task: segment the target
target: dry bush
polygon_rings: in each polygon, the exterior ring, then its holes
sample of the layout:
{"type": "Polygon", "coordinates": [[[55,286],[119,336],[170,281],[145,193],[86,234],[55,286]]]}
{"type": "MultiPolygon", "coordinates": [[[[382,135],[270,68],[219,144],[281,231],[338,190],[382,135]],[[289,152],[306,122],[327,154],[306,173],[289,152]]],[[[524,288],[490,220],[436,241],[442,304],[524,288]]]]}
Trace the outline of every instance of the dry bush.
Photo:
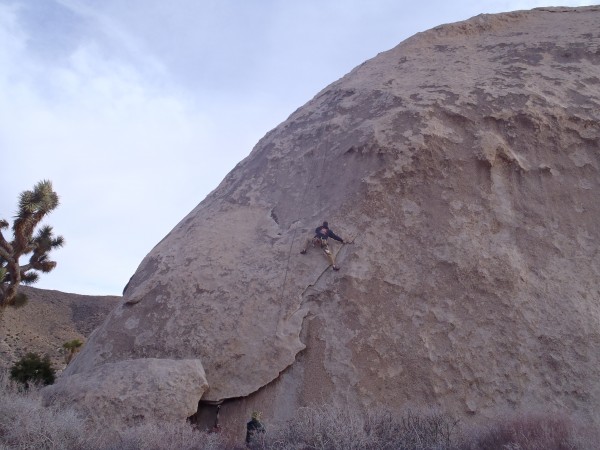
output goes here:
{"type": "Polygon", "coordinates": [[[458,431],[458,421],[446,414],[435,411],[416,413],[409,410],[401,414],[395,414],[389,411],[384,411],[368,415],[367,433],[374,438],[375,442],[381,445],[373,448],[406,449],[448,449],[453,448],[455,437],[458,431]]]}
{"type": "Polygon", "coordinates": [[[38,386],[31,386],[26,390],[10,379],[7,374],[0,374],[0,450],[9,449],[61,450],[74,449],[99,450],[135,450],[139,449],[158,450],[217,450],[229,448],[221,435],[204,433],[194,430],[188,423],[174,424],[159,422],[147,422],[122,430],[111,427],[99,427],[88,423],[73,410],[68,408],[43,407],[38,386]]]}
{"type": "Polygon", "coordinates": [[[93,448],[105,450],[137,450],[141,449],[148,450],[219,450],[229,448],[221,435],[214,433],[208,433],[197,431],[190,425],[186,423],[170,423],[149,421],[122,430],[106,434],[94,442],[93,448]]]}
{"type": "MultiPolygon", "coordinates": [[[[419,450],[589,450],[597,448],[600,437],[597,430],[586,430],[567,419],[555,416],[517,416],[496,421],[488,427],[481,428],[458,440],[457,422],[444,414],[433,412],[405,412],[379,411],[362,414],[355,410],[325,406],[317,408],[300,408],[293,420],[277,425],[268,426],[266,433],[260,435],[252,448],[270,450],[288,449],[357,450],[400,450],[404,449],[419,450]]],[[[72,409],[43,407],[38,386],[32,386],[26,390],[10,380],[7,374],[0,374],[0,450],[19,449],[154,450],[215,450],[239,448],[227,442],[221,434],[210,434],[198,431],[186,423],[145,422],[125,429],[109,426],[102,427],[88,423],[72,409]]]]}
{"type": "Polygon", "coordinates": [[[73,410],[67,409],[60,410],[42,407],[38,386],[31,386],[28,390],[24,390],[14,382],[10,380],[7,374],[0,374],[0,447],[15,449],[66,449],[85,448],[86,440],[85,433],[83,432],[84,422],[73,410]]]}
{"type": "Polygon", "coordinates": [[[499,419],[489,426],[474,432],[472,436],[466,440],[461,448],[469,450],[583,450],[597,448],[597,440],[592,446],[592,439],[586,436],[586,431],[581,427],[576,426],[571,420],[564,417],[547,415],[524,415],[509,418],[499,419]]]}
{"type": "Polygon", "coordinates": [[[353,411],[324,406],[319,408],[300,408],[296,413],[294,419],[270,430],[261,439],[258,448],[273,449],[302,449],[306,448],[323,449],[362,449],[367,448],[366,435],[364,431],[364,420],[360,415],[353,411]]]}
{"type": "Polygon", "coordinates": [[[410,411],[402,413],[395,413],[388,411],[366,414],[355,411],[327,406],[318,408],[302,408],[298,410],[294,419],[269,431],[256,446],[257,448],[272,449],[303,449],[310,448],[328,450],[357,449],[409,449],[414,450],[435,449],[442,450],[452,448],[452,441],[457,422],[452,420],[447,416],[436,412],[417,414],[410,411]]]}

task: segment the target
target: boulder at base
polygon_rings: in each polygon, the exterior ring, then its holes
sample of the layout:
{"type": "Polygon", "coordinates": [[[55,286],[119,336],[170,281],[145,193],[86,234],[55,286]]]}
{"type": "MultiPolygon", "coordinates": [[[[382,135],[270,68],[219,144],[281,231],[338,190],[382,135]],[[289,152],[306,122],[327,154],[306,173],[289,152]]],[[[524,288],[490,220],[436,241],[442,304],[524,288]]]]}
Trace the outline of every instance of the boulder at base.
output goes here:
{"type": "Polygon", "coordinates": [[[71,406],[88,416],[101,421],[107,420],[112,424],[132,424],[145,419],[154,419],[171,421],[176,420],[183,421],[196,412],[199,400],[208,386],[203,368],[199,360],[174,360],[147,358],[146,359],[128,360],[104,364],[94,371],[93,376],[83,373],[73,375],[66,378],[60,378],[56,384],[48,386],[42,390],[45,405],[64,405],[71,406]]]}

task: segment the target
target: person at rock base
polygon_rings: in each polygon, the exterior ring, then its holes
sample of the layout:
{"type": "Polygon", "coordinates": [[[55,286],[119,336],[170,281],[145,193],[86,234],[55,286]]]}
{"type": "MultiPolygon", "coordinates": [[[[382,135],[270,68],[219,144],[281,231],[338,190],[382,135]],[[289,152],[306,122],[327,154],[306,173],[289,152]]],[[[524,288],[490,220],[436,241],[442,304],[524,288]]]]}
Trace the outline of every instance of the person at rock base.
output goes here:
{"type": "Polygon", "coordinates": [[[219,418],[220,410],[222,405],[220,404],[218,404],[216,408],[216,412],[215,421],[213,427],[210,431],[212,433],[219,433],[221,432],[221,428],[219,422],[219,418]]]}
{"type": "Polygon", "coordinates": [[[257,441],[258,435],[263,434],[266,432],[264,425],[260,421],[261,413],[257,411],[254,411],[251,416],[251,420],[247,424],[246,443],[248,447],[252,447],[250,446],[257,441]]]}
{"type": "Polygon", "coordinates": [[[329,227],[328,222],[324,220],[323,224],[315,229],[315,234],[312,238],[308,238],[303,248],[300,253],[305,255],[310,244],[314,247],[320,247],[326,256],[330,264],[335,271],[339,270],[339,266],[336,265],[334,256],[328,244],[328,238],[331,238],[344,244],[344,240],[333,232],[329,227]]]}

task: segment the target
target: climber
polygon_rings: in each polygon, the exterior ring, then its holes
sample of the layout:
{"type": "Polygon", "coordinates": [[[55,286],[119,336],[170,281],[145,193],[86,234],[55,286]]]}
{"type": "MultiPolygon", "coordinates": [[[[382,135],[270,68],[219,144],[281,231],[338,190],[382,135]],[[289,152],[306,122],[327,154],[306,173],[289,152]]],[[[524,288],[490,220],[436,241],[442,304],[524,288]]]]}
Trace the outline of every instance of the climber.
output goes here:
{"type": "Polygon", "coordinates": [[[246,444],[249,446],[256,442],[259,434],[265,433],[265,429],[264,425],[260,422],[261,412],[256,411],[251,414],[251,420],[247,424],[246,444]]]}
{"type": "Polygon", "coordinates": [[[330,264],[335,271],[339,270],[339,267],[335,263],[335,259],[330,249],[327,241],[329,237],[338,241],[344,244],[344,240],[333,232],[329,227],[327,221],[324,221],[322,225],[315,230],[315,236],[307,239],[304,247],[300,253],[302,254],[306,254],[309,245],[318,246],[323,250],[330,264]]]}

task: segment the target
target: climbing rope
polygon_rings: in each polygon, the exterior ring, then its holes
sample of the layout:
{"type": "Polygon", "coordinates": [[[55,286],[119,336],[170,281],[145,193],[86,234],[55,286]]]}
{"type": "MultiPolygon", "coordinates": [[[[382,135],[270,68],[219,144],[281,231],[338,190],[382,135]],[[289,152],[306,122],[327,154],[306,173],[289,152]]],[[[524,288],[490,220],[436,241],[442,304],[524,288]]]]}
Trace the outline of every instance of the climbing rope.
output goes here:
{"type": "MultiPolygon", "coordinates": [[[[295,228],[292,237],[288,253],[284,275],[280,300],[280,304],[282,304],[284,298],[290,261],[293,248],[295,241],[298,228],[295,228]]],[[[315,172],[311,173],[309,180],[305,184],[302,195],[300,200],[298,210],[304,207],[305,198],[308,188],[312,183],[315,177],[315,172]]],[[[318,171],[319,175],[319,179],[321,179],[324,166],[325,159],[327,146],[322,152],[321,156],[319,159],[320,162],[318,171]]],[[[300,221],[300,218],[297,218],[296,221],[300,221]]],[[[310,172],[310,166],[309,169],[310,172]]]]}

